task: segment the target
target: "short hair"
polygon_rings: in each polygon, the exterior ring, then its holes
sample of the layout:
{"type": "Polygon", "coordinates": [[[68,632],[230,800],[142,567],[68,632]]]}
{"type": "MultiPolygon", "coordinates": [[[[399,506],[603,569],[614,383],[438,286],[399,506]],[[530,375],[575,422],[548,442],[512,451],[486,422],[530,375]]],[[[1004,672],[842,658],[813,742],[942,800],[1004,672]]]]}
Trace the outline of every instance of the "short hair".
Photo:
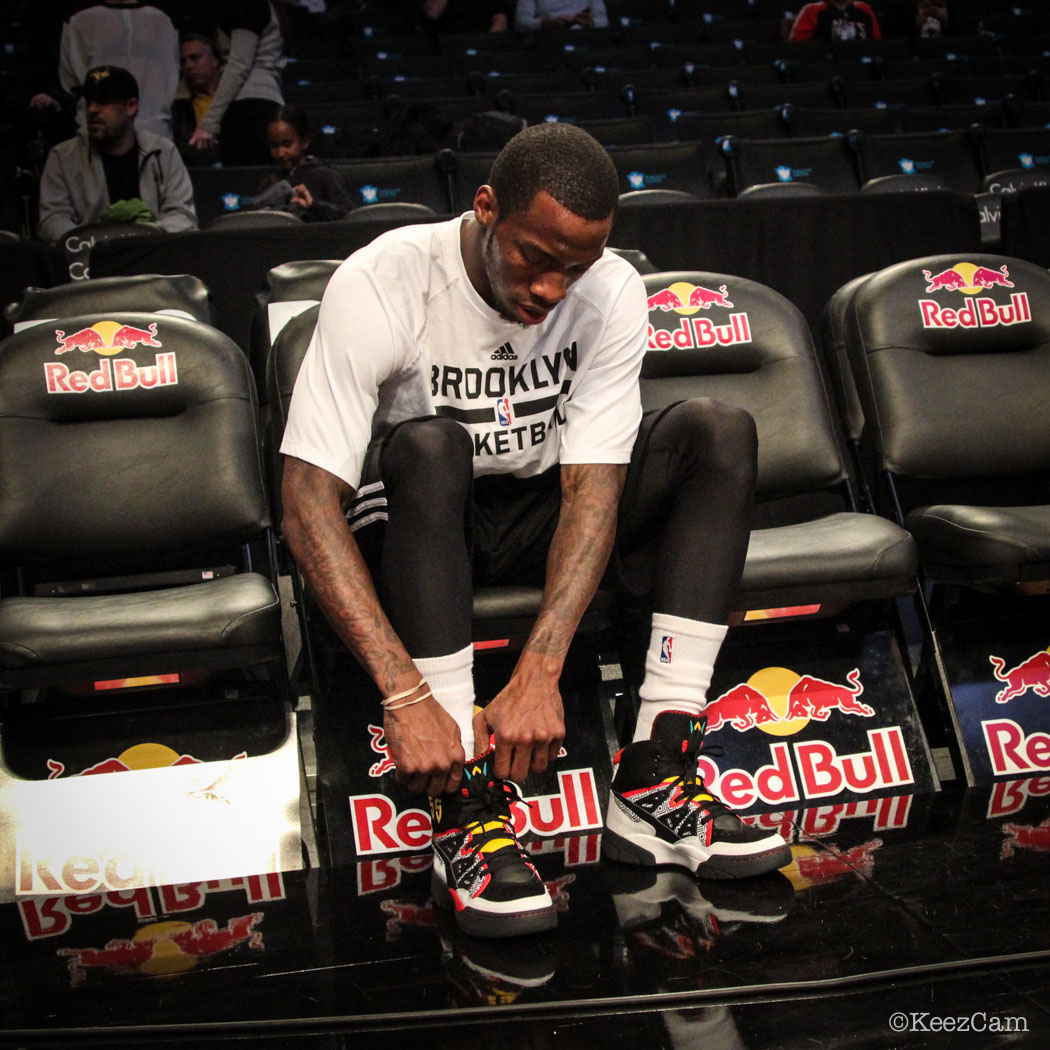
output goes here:
{"type": "Polygon", "coordinates": [[[207,33],[192,31],[182,33],[179,39],[180,49],[183,44],[194,42],[199,42],[205,45],[213,56],[217,58],[219,57],[218,47],[215,38],[207,33]]]}
{"type": "Polygon", "coordinates": [[[294,103],[287,103],[282,106],[269,123],[280,122],[288,123],[297,133],[300,139],[305,141],[310,138],[309,120],[305,109],[302,105],[294,103]]]}
{"type": "Polygon", "coordinates": [[[619,192],[618,174],[610,157],[598,141],[582,129],[564,122],[551,122],[528,127],[513,136],[496,157],[490,172],[489,184],[494,192],[501,221],[515,211],[526,210],[539,192],[546,191],[559,205],[588,222],[604,219],[616,211],[619,192]]]}

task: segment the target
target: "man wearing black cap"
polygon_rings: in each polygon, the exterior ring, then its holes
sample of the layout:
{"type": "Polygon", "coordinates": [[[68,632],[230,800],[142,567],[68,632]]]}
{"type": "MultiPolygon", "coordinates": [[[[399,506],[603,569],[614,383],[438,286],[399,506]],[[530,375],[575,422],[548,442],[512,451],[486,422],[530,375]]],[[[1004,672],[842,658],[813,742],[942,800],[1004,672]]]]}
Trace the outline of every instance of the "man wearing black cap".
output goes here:
{"type": "Polygon", "coordinates": [[[170,233],[197,227],[190,177],[172,141],[134,127],[138,108],[138,84],[130,72],[120,66],[98,66],[88,71],[80,92],[85,100],[86,132],[53,147],[41,177],[38,237],[52,243],[74,228],[98,221],[151,221],[170,233]]]}

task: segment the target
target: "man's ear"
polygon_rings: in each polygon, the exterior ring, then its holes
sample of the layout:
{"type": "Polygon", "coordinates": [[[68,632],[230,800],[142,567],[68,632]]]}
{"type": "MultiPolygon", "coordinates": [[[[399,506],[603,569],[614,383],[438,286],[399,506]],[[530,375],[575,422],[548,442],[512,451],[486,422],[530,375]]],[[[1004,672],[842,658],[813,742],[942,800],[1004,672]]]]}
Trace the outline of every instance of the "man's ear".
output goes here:
{"type": "Polygon", "coordinates": [[[490,185],[482,184],[476,191],[474,201],[474,215],[479,224],[488,229],[493,228],[498,220],[498,207],[494,191],[490,185]]]}
{"type": "Polygon", "coordinates": [[[139,110],[139,99],[128,99],[125,103],[129,117],[135,118],[139,110]]]}

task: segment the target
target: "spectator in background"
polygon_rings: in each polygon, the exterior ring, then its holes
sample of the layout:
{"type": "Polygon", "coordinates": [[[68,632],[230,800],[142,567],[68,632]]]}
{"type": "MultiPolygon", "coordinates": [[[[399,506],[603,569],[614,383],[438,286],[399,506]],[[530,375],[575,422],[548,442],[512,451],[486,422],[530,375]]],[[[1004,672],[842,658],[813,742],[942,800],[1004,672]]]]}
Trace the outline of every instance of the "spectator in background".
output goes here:
{"type": "Polygon", "coordinates": [[[199,166],[215,164],[219,159],[218,145],[214,145],[208,149],[189,148],[189,140],[209,110],[220,82],[222,67],[214,40],[205,34],[187,33],[182,36],[180,46],[181,81],[172,106],[173,127],[175,140],[186,163],[199,166]]]}
{"type": "Polygon", "coordinates": [[[508,30],[512,0],[424,0],[421,8],[422,20],[425,29],[442,33],[479,32],[502,33],[508,30]]]}
{"type": "Polygon", "coordinates": [[[352,209],[353,203],[339,174],[318,158],[309,154],[310,134],[305,110],[300,105],[288,104],[281,108],[275,119],[269,124],[267,132],[269,151],[278,169],[263,180],[255,194],[254,207],[276,207],[289,212],[308,222],[340,219],[352,209]]]}
{"type": "Polygon", "coordinates": [[[789,35],[789,41],[825,40],[881,39],[881,29],[872,8],[861,0],[818,0],[818,2],[808,3],[799,11],[789,35]]]}
{"type": "MultiPolygon", "coordinates": [[[[106,65],[118,66],[129,71],[138,82],[141,94],[137,121],[140,130],[172,138],[171,105],[178,84],[179,74],[177,33],[168,16],[158,9],[135,0],[106,0],[73,14],[63,25],[60,44],[59,82],[65,92],[75,93],[90,68],[106,65]]],[[[79,112],[79,126],[85,127],[83,108],[79,112]]]]}
{"type": "Polygon", "coordinates": [[[219,21],[219,29],[229,43],[219,83],[207,112],[189,139],[189,147],[203,150],[213,147],[217,138],[222,164],[267,164],[269,160],[266,131],[284,101],[281,89],[281,70],[284,64],[283,39],[277,14],[270,0],[228,0],[225,11],[219,21]]]}
{"type": "Polygon", "coordinates": [[[517,0],[515,19],[515,30],[520,33],[534,32],[542,28],[607,27],[608,17],[603,0],[552,0],[517,0]]]}
{"type": "Polygon", "coordinates": [[[121,67],[106,65],[89,70],[81,88],[87,123],[87,130],[53,147],[44,166],[40,186],[38,238],[53,243],[78,226],[99,221],[127,222],[150,221],[171,232],[197,227],[191,180],[172,140],[136,127],[139,88],[131,73],[121,67]]]}
{"type": "Polygon", "coordinates": [[[956,12],[949,13],[948,0],[897,0],[885,13],[882,21],[883,35],[917,38],[923,38],[971,34],[979,31],[976,20],[956,12]]]}

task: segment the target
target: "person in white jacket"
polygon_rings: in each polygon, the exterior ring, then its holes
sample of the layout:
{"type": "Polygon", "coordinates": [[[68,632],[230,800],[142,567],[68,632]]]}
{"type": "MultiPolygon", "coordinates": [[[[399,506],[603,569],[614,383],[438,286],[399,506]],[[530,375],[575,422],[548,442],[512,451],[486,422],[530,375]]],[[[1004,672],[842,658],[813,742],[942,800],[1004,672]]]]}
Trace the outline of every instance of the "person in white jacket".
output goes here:
{"type": "Polygon", "coordinates": [[[168,232],[197,228],[192,185],[186,168],[172,140],[135,127],[138,110],[138,87],[133,76],[122,67],[104,66],[89,70],[80,90],[85,102],[87,130],[51,148],[41,178],[37,237],[52,244],[77,227],[100,221],[152,221],[168,232]]]}
{"type": "MultiPolygon", "coordinates": [[[[138,129],[172,138],[171,104],[179,82],[179,51],[178,34],[168,16],[158,9],[135,0],[104,0],[104,2],[77,12],[63,26],[60,44],[59,81],[65,91],[74,93],[83,82],[89,69],[103,65],[115,65],[126,69],[135,77],[140,89],[138,129]]],[[[84,110],[79,110],[79,125],[84,128],[84,110]]]]}
{"type": "Polygon", "coordinates": [[[518,0],[515,15],[515,30],[520,33],[527,33],[550,27],[572,28],[577,27],[605,27],[609,24],[604,0],[537,0],[518,0]]]}

